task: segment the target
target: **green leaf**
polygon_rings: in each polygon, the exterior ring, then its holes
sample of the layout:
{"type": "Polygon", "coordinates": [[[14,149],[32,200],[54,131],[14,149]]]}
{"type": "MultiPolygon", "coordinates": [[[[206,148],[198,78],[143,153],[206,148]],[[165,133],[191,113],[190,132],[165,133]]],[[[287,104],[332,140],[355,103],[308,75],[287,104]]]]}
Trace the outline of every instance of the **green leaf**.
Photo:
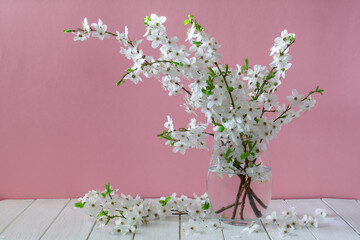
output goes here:
{"type": "Polygon", "coordinates": [[[194,16],[190,14],[189,13],[188,17],[190,21],[194,18],[194,16]]]}
{"type": "Polygon", "coordinates": [[[214,125],[219,127],[218,131],[221,132],[225,131],[225,127],[221,124],[220,123],[212,122],[214,125]]]}
{"type": "Polygon", "coordinates": [[[190,21],[191,20],[187,19],[184,21],[184,25],[186,25],[190,23],[190,21]]]}
{"type": "Polygon", "coordinates": [[[112,189],[110,183],[107,184],[105,184],[105,189],[106,189],[105,193],[102,193],[103,196],[106,197],[106,195],[109,195],[116,190],[112,189]]]}
{"type": "Polygon", "coordinates": [[[246,69],[246,66],[244,65],[243,64],[241,71],[242,74],[246,69]]]}
{"type": "Polygon", "coordinates": [[[218,123],[217,123],[213,121],[212,123],[216,126],[224,126],[222,124],[218,123]]]}
{"type": "Polygon", "coordinates": [[[245,67],[247,71],[248,69],[248,58],[245,58],[245,67]]]}
{"type": "Polygon", "coordinates": [[[125,71],[129,73],[133,71],[134,71],[134,70],[130,68],[125,71]]]}
{"type": "Polygon", "coordinates": [[[225,129],[225,127],[224,126],[220,126],[218,130],[219,132],[223,132],[225,129]]]}
{"type": "Polygon", "coordinates": [[[120,80],[115,84],[118,86],[123,82],[125,81],[122,79],[120,80]]]}
{"type": "Polygon", "coordinates": [[[291,43],[294,39],[294,36],[291,32],[289,39],[291,43]]]}
{"type": "Polygon", "coordinates": [[[252,146],[251,144],[249,148],[251,153],[252,149],[253,150],[257,143],[258,142],[254,142],[254,144],[252,146]]]}
{"type": "Polygon", "coordinates": [[[150,17],[148,16],[147,15],[144,19],[144,25],[147,26],[148,26],[148,22],[151,21],[150,17]]]}
{"type": "Polygon", "coordinates": [[[181,62],[170,62],[176,65],[177,66],[183,66],[183,63],[181,62]]]}
{"type": "Polygon", "coordinates": [[[198,41],[193,41],[192,43],[198,47],[202,45],[202,42],[198,41]]]}
{"type": "Polygon", "coordinates": [[[212,95],[212,94],[211,90],[201,89],[202,92],[208,96],[212,95]]]}
{"type": "Polygon", "coordinates": [[[83,208],[86,203],[87,202],[81,203],[83,202],[76,202],[75,204],[74,202],[74,207],[79,208],[83,208]]]}
{"type": "Polygon", "coordinates": [[[67,33],[68,33],[72,31],[71,29],[66,29],[62,32],[67,33]]]}
{"type": "Polygon", "coordinates": [[[234,91],[234,88],[233,87],[229,87],[227,88],[228,92],[232,93],[230,92],[234,91]]]}
{"type": "Polygon", "coordinates": [[[322,95],[323,95],[323,91],[325,90],[319,88],[319,86],[317,86],[315,91],[321,94],[322,95]]]}
{"type": "Polygon", "coordinates": [[[260,120],[259,119],[255,117],[254,119],[256,122],[257,124],[260,120]]]}
{"type": "Polygon", "coordinates": [[[110,219],[111,218],[108,218],[105,224],[106,225],[109,223],[110,219]]]}
{"type": "Polygon", "coordinates": [[[212,77],[210,78],[215,78],[217,75],[214,70],[210,67],[208,67],[209,71],[209,73],[208,74],[212,77]]]}
{"type": "Polygon", "coordinates": [[[246,152],[242,153],[240,157],[241,157],[242,160],[247,158],[250,154],[249,152],[246,152]]]}
{"type": "Polygon", "coordinates": [[[200,32],[202,32],[204,29],[202,26],[197,23],[197,21],[195,21],[195,28],[200,32]]]}
{"type": "Polygon", "coordinates": [[[210,206],[209,202],[205,201],[205,202],[201,204],[202,209],[205,210],[209,209],[210,207],[210,206]]]}
{"type": "Polygon", "coordinates": [[[159,202],[162,206],[166,206],[166,205],[171,199],[170,195],[169,197],[167,197],[163,200],[159,200],[159,202]]]}
{"type": "Polygon", "coordinates": [[[98,214],[97,217],[99,217],[106,216],[108,213],[108,211],[104,211],[104,210],[98,214]]]}
{"type": "Polygon", "coordinates": [[[109,184],[105,184],[106,193],[107,192],[111,191],[110,190],[110,182],[109,184]]]}
{"type": "Polygon", "coordinates": [[[231,148],[228,148],[227,152],[225,154],[226,159],[227,158],[231,152],[231,148]]]}
{"type": "Polygon", "coordinates": [[[272,72],[269,72],[266,78],[266,79],[270,79],[274,77],[275,75],[275,73],[271,71],[272,72]]]}

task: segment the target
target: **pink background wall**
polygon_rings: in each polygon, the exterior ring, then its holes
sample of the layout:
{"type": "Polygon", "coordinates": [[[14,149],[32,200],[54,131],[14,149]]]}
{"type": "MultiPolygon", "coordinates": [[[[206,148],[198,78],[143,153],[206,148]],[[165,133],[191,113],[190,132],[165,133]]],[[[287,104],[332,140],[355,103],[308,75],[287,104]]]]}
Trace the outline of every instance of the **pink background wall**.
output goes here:
{"type": "Polygon", "coordinates": [[[174,192],[188,194],[206,192],[206,173],[211,151],[192,150],[184,156],[172,153],[172,149],[164,145],[164,141],[158,140],[156,134],[162,131],[167,114],[173,116],[176,125],[181,126],[188,122],[189,118],[178,105],[182,104],[182,97],[168,97],[154,78],[136,86],[129,83],[117,88],[115,83],[132,63],[119,54],[119,44],[113,40],[100,41],[95,39],[81,43],[72,41],[72,36],[61,31],[66,28],[79,27],[84,16],[94,23],[99,16],[112,30],[123,31],[124,25],[128,25],[131,37],[140,37],[144,34],[143,17],[153,12],[169,17],[166,25],[169,35],[177,35],[184,41],[186,27],[182,24],[188,13],[192,13],[205,28],[222,46],[219,52],[224,55],[222,62],[234,66],[248,56],[250,64],[268,64],[271,60],[268,54],[274,38],[285,28],[296,33],[296,42],[291,50],[293,67],[289,72],[280,93],[283,99],[294,87],[304,93],[319,85],[325,89],[325,95],[317,98],[318,104],[313,110],[284,128],[270,145],[268,155],[272,162],[274,177],[274,198],[302,198],[319,197],[360,198],[359,156],[358,145],[360,114],[359,88],[360,38],[360,1],[304,1],[279,0],[275,1],[189,1],[44,1],[40,0],[26,1],[0,1],[1,36],[0,41],[0,199],[13,198],[60,198],[81,196],[90,189],[103,189],[103,184],[110,182],[122,192],[150,197],[170,194],[174,192]]]}

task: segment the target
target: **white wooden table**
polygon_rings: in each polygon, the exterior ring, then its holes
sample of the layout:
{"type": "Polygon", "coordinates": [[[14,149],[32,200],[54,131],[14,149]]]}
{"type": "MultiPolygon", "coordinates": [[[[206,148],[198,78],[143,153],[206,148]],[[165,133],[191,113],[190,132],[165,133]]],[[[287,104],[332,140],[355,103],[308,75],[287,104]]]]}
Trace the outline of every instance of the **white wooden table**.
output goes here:
{"type": "MultiPolygon", "coordinates": [[[[74,208],[73,203],[77,200],[65,199],[39,199],[35,200],[6,200],[0,201],[0,239],[13,240],[96,240],[104,239],[109,240],[115,239],[136,240],[155,240],[159,239],[168,240],[186,239],[209,240],[228,240],[247,239],[252,240],[281,239],[276,228],[267,227],[258,233],[250,234],[242,233],[242,227],[236,227],[222,224],[221,229],[202,234],[199,236],[186,236],[182,230],[182,224],[188,220],[186,216],[178,217],[180,216],[169,217],[165,220],[161,221],[154,221],[147,225],[140,227],[138,233],[121,237],[118,235],[113,235],[103,229],[97,228],[97,224],[88,221],[84,211],[74,208]]],[[[312,215],[316,208],[321,208],[325,210],[329,216],[326,221],[317,228],[304,229],[295,231],[296,235],[289,239],[299,239],[304,240],[308,239],[341,240],[345,240],[360,239],[360,200],[326,199],[307,199],[305,200],[272,200],[269,209],[270,212],[274,210],[280,212],[294,206],[298,215],[308,214],[312,215]]]]}

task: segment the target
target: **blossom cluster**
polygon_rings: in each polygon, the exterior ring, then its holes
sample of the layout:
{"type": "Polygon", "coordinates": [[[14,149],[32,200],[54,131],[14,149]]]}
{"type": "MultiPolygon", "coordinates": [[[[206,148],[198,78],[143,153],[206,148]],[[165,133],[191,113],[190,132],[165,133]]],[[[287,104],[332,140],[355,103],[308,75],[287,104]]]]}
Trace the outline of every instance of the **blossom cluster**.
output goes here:
{"type": "MultiPolygon", "coordinates": [[[[273,212],[265,218],[265,223],[270,225],[277,226],[278,230],[281,237],[285,237],[294,235],[294,231],[305,227],[312,228],[318,228],[318,222],[327,216],[325,210],[317,208],[314,213],[314,216],[303,215],[302,219],[296,216],[295,208],[292,207],[287,210],[282,212],[278,217],[276,211],[273,212]]],[[[244,231],[251,232],[255,232],[259,228],[253,225],[248,228],[244,231]]]]}
{"type": "Polygon", "coordinates": [[[97,221],[101,227],[114,222],[113,233],[123,235],[136,232],[139,226],[146,224],[152,220],[163,219],[174,214],[181,215],[187,214],[191,220],[185,229],[186,234],[193,232],[199,233],[206,230],[216,229],[218,226],[215,221],[207,220],[212,217],[212,213],[209,202],[208,197],[206,193],[200,196],[194,194],[194,198],[189,198],[184,195],[177,197],[175,193],[168,197],[163,197],[158,201],[141,199],[138,195],[135,197],[121,193],[120,196],[115,193],[119,190],[112,188],[110,184],[105,184],[105,190],[101,192],[93,190],[88,192],[84,197],[78,199],[78,202],[74,203],[76,208],[84,208],[91,219],[97,221]],[[195,222],[199,223],[196,229],[190,227],[195,222]]]}
{"type": "Polygon", "coordinates": [[[287,96],[288,104],[280,104],[276,92],[284,80],[287,72],[292,65],[289,61],[293,58],[289,53],[290,47],[295,41],[295,34],[283,30],[280,36],[276,37],[270,51],[271,61],[268,66],[255,65],[251,66],[246,58],[243,65],[237,64],[235,68],[219,63],[221,55],[217,52],[220,46],[190,14],[183,24],[192,26],[187,30],[186,40],[190,43],[188,47],[179,43],[179,38],[175,36],[168,36],[165,28],[166,17],[152,14],[144,20],[146,31],[143,37],[150,41],[152,47],[160,49],[160,56],[156,58],[152,56],[145,55],[139,46],[143,39],[135,40],[131,39],[126,26],[124,32],[111,33],[107,31],[107,26],[99,19],[98,23],[92,23],[90,27],[85,17],[83,27],[76,30],[68,29],[64,32],[73,32],[75,41],[79,40],[83,41],[92,36],[101,40],[114,35],[121,45],[120,53],[133,62],[132,66],[126,70],[118,85],[127,80],[137,84],[145,78],[157,78],[170,96],[184,94],[184,106],[186,112],[196,115],[195,111],[201,111],[207,118],[206,123],[198,123],[194,117],[188,127],[175,129],[170,115],[165,125],[166,129],[158,136],[166,139],[168,144],[174,147],[174,152],[179,152],[183,154],[189,149],[195,148],[202,149],[206,148],[204,139],[210,135],[215,137],[214,153],[212,159],[215,166],[221,170],[235,170],[253,168],[249,173],[256,173],[260,163],[254,164],[261,152],[265,151],[270,140],[274,139],[283,125],[288,123],[313,107],[316,102],[311,95],[315,93],[322,94],[323,90],[318,87],[306,95],[299,94],[294,88],[291,96],[287,96]],[[206,133],[208,126],[212,126],[213,133],[206,133]]]}

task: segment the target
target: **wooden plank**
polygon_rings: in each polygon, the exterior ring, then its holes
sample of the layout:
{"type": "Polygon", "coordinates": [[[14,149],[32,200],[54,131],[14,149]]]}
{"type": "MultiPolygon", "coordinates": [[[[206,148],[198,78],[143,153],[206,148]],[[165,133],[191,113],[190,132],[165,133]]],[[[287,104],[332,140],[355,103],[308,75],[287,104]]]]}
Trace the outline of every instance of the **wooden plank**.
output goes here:
{"type": "Polygon", "coordinates": [[[89,236],[86,240],[105,240],[103,239],[110,240],[120,240],[118,239],[125,240],[133,240],[135,234],[128,234],[120,237],[119,235],[113,233],[112,230],[113,224],[109,223],[109,225],[102,227],[97,223],[96,224],[89,236]]]}
{"type": "MultiPolygon", "coordinates": [[[[179,224],[178,217],[169,217],[164,220],[157,220],[149,222],[147,225],[143,225],[138,228],[135,234],[129,234],[121,236],[121,240],[135,240],[133,239],[139,240],[143,239],[147,240],[154,239],[158,240],[167,239],[171,240],[172,239],[179,239],[179,224]]],[[[89,236],[88,240],[118,240],[120,236],[112,232],[112,227],[115,225],[110,224],[104,227],[100,227],[97,223],[95,227],[89,236]]]]}
{"type": "Polygon", "coordinates": [[[345,221],[359,234],[360,234],[360,205],[356,200],[344,199],[323,199],[324,202],[331,208],[345,221]]]}
{"type": "MultiPolygon", "coordinates": [[[[278,216],[280,216],[282,212],[290,208],[289,204],[288,204],[283,200],[272,200],[267,211],[267,214],[271,214],[271,212],[276,211],[278,216]]],[[[316,239],[314,235],[306,228],[302,228],[304,229],[296,229],[293,235],[291,235],[291,239],[296,240],[312,240],[316,239]]],[[[276,226],[270,224],[266,224],[265,227],[267,232],[272,240],[278,240],[282,239],[276,226]]]]}
{"type": "Polygon", "coordinates": [[[0,201],[0,234],[8,227],[11,222],[15,220],[15,218],[21,214],[26,208],[30,206],[30,204],[34,202],[34,200],[2,200],[4,201],[0,201]]]}
{"type": "Polygon", "coordinates": [[[69,201],[69,199],[38,199],[33,203],[18,217],[0,234],[7,240],[39,240],[69,201]]]}
{"type": "Polygon", "coordinates": [[[319,228],[309,228],[312,233],[319,239],[344,240],[359,240],[359,235],[344,221],[329,207],[320,199],[307,199],[305,200],[286,200],[290,205],[296,208],[296,212],[301,215],[307,214],[308,215],[314,215],[314,209],[319,208],[324,209],[329,216],[319,223],[319,228]]]}
{"type": "Polygon", "coordinates": [[[190,235],[192,234],[187,235],[185,234],[183,226],[185,224],[189,221],[190,218],[186,215],[181,217],[181,240],[221,240],[225,240],[223,236],[223,234],[221,228],[211,231],[204,232],[199,235],[190,235]]]}
{"type": "Polygon", "coordinates": [[[94,226],[94,222],[89,221],[83,210],[74,208],[74,203],[78,201],[75,198],[68,203],[64,209],[49,228],[40,240],[61,240],[65,239],[68,240],[72,240],[87,239],[94,226]]]}
{"type": "Polygon", "coordinates": [[[179,238],[179,217],[177,216],[171,216],[167,217],[163,220],[159,220],[151,221],[150,223],[146,225],[142,225],[138,230],[135,235],[135,240],[148,240],[152,239],[161,240],[178,240],[179,238]]]}
{"type": "Polygon", "coordinates": [[[263,225],[259,222],[258,224],[260,225],[262,229],[257,233],[253,233],[249,234],[243,231],[243,229],[247,226],[236,226],[222,223],[221,225],[223,229],[224,239],[229,240],[245,239],[248,240],[263,240],[270,239],[267,233],[263,227],[263,225]]]}

